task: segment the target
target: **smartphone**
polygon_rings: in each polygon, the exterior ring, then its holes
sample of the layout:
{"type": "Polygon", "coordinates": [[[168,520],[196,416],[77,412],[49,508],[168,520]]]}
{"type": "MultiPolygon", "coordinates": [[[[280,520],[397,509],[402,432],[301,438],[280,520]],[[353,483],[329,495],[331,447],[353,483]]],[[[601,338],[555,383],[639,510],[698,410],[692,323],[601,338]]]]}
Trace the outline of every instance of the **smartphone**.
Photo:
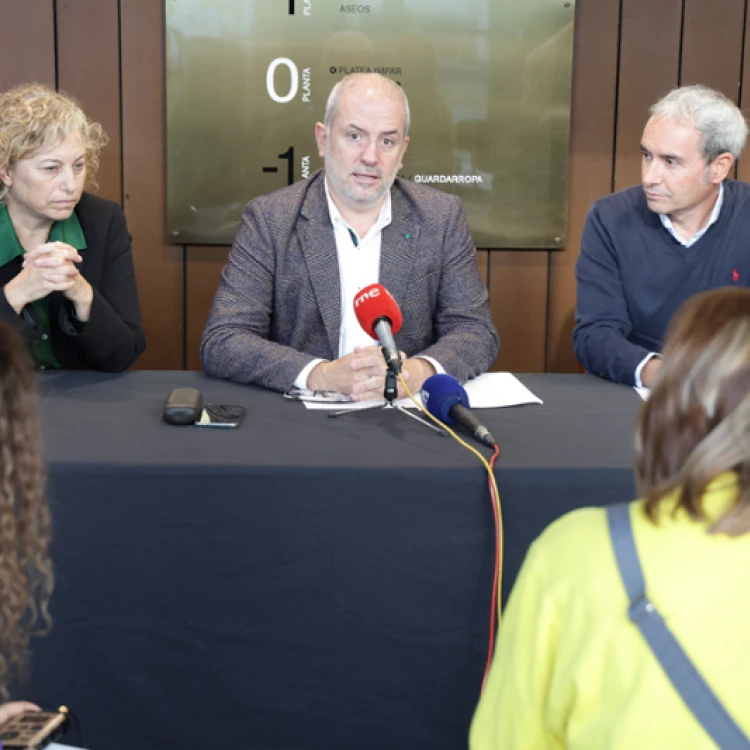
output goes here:
{"type": "Polygon", "coordinates": [[[3,750],[37,750],[44,747],[51,742],[60,738],[67,727],[67,714],[56,712],[35,712],[31,711],[19,715],[6,724],[0,734],[3,750]]]}
{"type": "Polygon", "coordinates": [[[238,428],[242,421],[246,412],[246,407],[237,405],[206,404],[203,408],[198,420],[194,423],[196,427],[238,428]]]}

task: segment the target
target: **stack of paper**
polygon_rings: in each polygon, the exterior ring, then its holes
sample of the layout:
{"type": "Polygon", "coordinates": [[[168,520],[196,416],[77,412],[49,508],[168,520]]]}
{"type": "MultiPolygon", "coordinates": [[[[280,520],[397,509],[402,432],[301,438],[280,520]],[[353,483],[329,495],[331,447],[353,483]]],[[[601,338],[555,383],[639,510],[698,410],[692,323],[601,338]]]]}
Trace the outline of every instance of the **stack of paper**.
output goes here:
{"type": "MultiPolygon", "coordinates": [[[[532,403],[543,404],[542,400],[536,396],[514,376],[506,371],[499,373],[486,373],[464,384],[472,408],[481,409],[506,407],[532,403]]],[[[303,401],[306,408],[316,410],[341,410],[350,409],[354,410],[373,406],[381,401],[351,402],[317,402],[303,401]]],[[[417,409],[416,405],[408,398],[396,400],[395,405],[417,409]]],[[[419,394],[413,394],[418,398],[419,394]]]]}

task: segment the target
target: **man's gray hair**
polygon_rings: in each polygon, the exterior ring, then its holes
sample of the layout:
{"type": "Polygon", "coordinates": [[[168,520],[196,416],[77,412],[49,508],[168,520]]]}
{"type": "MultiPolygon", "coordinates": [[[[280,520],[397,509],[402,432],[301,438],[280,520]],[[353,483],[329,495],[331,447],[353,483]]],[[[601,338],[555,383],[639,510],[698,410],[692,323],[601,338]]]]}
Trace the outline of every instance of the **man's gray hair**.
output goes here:
{"type": "Polygon", "coordinates": [[[655,117],[664,117],[679,120],[691,125],[697,129],[703,138],[703,154],[709,164],[721,154],[727,152],[737,159],[743,149],[748,133],[748,126],[739,108],[723,94],[701,84],[675,88],[651,107],[650,114],[655,117]]]}
{"type": "Polygon", "coordinates": [[[354,73],[344,77],[334,86],[329,95],[326,106],[324,124],[328,130],[334,117],[337,113],[341,95],[344,91],[356,86],[369,83],[380,88],[391,92],[403,104],[405,117],[404,122],[404,137],[408,135],[410,124],[410,111],[407,97],[401,86],[391,79],[376,73],[354,73]]]}

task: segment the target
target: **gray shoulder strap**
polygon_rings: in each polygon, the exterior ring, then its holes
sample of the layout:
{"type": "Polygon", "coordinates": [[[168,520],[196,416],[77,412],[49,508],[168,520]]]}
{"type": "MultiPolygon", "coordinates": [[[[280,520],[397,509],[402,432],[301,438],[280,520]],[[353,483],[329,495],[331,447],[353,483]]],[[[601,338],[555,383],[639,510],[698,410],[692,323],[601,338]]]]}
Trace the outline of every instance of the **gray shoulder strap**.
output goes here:
{"type": "Polygon", "coordinates": [[[635,544],[628,504],[607,506],[608,526],[618,566],[630,603],[628,616],[637,625],[665,673],[689,709],[721,750],[750,750],[750,741],[728,713],[680,645],[657,610],[647,597],[642,569],[635,544]]]}

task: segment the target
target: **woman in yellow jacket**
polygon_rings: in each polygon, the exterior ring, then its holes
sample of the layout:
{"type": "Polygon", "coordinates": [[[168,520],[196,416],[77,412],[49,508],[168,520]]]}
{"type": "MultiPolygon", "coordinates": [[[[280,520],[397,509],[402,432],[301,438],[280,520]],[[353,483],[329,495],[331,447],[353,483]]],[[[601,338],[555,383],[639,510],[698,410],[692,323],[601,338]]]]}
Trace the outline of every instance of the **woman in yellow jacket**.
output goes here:
{"type": "MultiPolygon", "coordinates": [[[[636,479],[641,498],[628,506],[648,597],[741,734],[750,736],[750,290],[726,288],[694,296],[677,313],[669,333],[659,380],[639,415],[636,433],[636,479]]],[[[530,549],[509,600],[488,682],[474,717],[470,737],[471,750],[678,750],[714,750],[718,746],[683,700],[628,612],[630,605],[613,551],[605,509],[591,508],[571,512],[551,525],[530,549]]]]}

